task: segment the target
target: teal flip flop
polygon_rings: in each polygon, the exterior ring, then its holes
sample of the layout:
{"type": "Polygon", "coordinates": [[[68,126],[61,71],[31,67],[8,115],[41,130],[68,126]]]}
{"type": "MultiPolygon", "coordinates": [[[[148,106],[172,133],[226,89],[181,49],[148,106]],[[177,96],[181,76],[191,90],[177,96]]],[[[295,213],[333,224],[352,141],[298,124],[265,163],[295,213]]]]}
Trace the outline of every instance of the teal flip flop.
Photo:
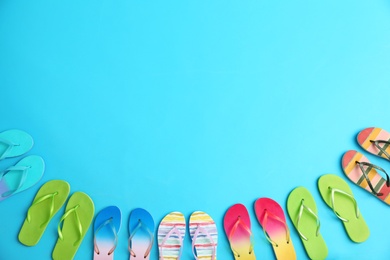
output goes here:
{"type": "Polygon", "coordinates": [[[40,156],[32,155],[24,158],[14,165],[8,168],[0,173],[0,201],[4,200],[35,185],[41,178],[44,172],[45,166],[43,159],[40,156]]]}
{"type": "Polygon", "coordinates": [[[32,148],[33,144],[33,138],[27,133],[20,130],[14,129],[12,130],[8,130],[0,133],[0,160],[7,158],[19,156],[24,154],[32,148]]]}
{"type": "Polygon", "coordinates": [[[117,246],[118,238],[118,233],[120,229],[121,225],[121,212],[119,208],[115,206],[109,206],[100,211],[96,217],[94,223],[94,260],[110,260],[114,259],[114,252],[117,246]]]}

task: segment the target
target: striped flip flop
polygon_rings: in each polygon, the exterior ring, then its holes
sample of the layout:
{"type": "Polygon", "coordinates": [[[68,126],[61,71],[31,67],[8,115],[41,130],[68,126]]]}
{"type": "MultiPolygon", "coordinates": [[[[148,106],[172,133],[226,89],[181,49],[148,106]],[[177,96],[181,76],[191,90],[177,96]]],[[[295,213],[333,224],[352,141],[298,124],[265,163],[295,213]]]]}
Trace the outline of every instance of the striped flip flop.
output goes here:
{"type": "Polygon", "coordinates": [[[207,213],[200,211],[196,211],[191,214],[189,222],[189,230],[190,236],[192,240],[192,249],[195,259],[210,260],[217,260],[217,244],[218,236],[217,229],[216,225],[214,221],[207,213]]]}
{"type": "Polygon", "coordinates": [[[290,232],[286,220],[284,212],[280,205],[275,201],[269,198],[261,198],[256,201],[254,206],[257,219],[263,229],[265,236],[272,246],[277,260],[296,260],[296,253],[292,241],[290,237],[290,232]]]}
{"type": "Polygon", "coordinates": [[[149,212],[141,208],[137,208],[132,211],[130,215],[129,224],[129,230],[130,236],[128,242],[128,248],[130,255],[130,260],[148,260],[150,257],[150,252],[152,248],[154,240],[154,236],[155,224],[153,218],[149,212]]]}
{"type": "Polygon", "coordinates": [[[179,260],[182,254],[183,242],[185,236],[186,228],[186,223],[185,218],[183,214],[179,212],[171,212],[164,217],[161,221],[158,230],[158,236],[159,258],[161,260],[179,260]]]}
{"type": "Polygon", "coordinates": [[[249,214],[246,208],[243,204],[235,204],[229,208],[225,214],[224,219],[224,229],[229,241],[231,249],[236,260],[255,260],[256,258],[254,251],[253,235],[251,231],[251,223],[250,219],[249,214]]]}
{"type": "Polygon", "coordinates": [[[386,203],[390,205],[390,181],[388,176],[384,169],[371,163],[364,155],[354,150],[350,150],[345,153],[342,158],[342,167],[345,174],[351,181],[372,194],[379,199],[386,203]],[[379,174],[377,170],[382,171],[386,176],[386,180],[379,174]]]}
{"type": "Polygon", "coordinates": [[[363,130],[357,135],[357,141],[361,147],[365,150],[370,153],[386,159],[390,161],[390,133],[380,128],[371,127],[363,130]]]}

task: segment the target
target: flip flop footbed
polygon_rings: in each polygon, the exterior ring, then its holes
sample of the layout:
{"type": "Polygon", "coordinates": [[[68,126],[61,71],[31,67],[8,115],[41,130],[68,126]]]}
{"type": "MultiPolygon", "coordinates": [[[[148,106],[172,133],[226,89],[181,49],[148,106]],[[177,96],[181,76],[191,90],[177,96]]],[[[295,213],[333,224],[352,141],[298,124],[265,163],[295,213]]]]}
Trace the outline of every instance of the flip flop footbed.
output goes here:
{"type": "Polygon", "coordinates": [[[389,160],[388,156],[383,152],[384,151],[386,151],[390,156],[390,145],[386,143],[378,143],[378,145],[382,148],[382,152],[373,142],[376,141],[385,141],[389,142],[390,140],[390,133],[380,128],[378,128],[371,127],[363,130],[358,134],[357,139],[358,142],[361,147],[367,151],[373,154],[384,158],[389,160]]]}
{"type": "Polygon", "coordinates": [[[186,225],[185,218],[183,214],[179,212],[172,212],[164,217],[160,223],[158,230],[158,242],[160,257],[161,260],[165,260],[180,259],[183,244],[183,240],[185,236],[186,229],[186,225]]]}
{"type": "Polygon", "coordinates": [[[67,182],[60,180],[53,180],[49,181],[42,186],[37,193],[29,209],[28,208],[27,216],[23,224],[18,236],[19,241],[23,244],[27,246],[32,246],[37,244],[51,219],[55,215],[65,202],[69,194],[70,188],[69,184],[67,182]]]}
{"type": "Polygon", "coordinates": [[[252,260],[256,259],[256,257],[253,249],[253,245],[251,227],[251,223],[250,219],[249,214],[245,206],[241,204],[235,204],[229,208],[225,214],[224,219],[224,228],[225,232],[230,244],[230,246],[234,255],[237,260],[252,260]]]}
{"type": "Polygon", "coordinates": [[[61,229],[61,220],[58,225],[59,233],[59,237],[53,251],[52,256],[53,260],[73,259],[84,237],[88,230],[93,218],[94,212],[94,206],[93,202],[90,197],[86,194],[82,192],[75,192],[70,198],[67,204],[64,215],[62,216],[63,224],[61,229]]]}
{"type": "Polygon", "coordinates": [[[207,213],[199,211],[195,211],[191,216],[189,222],[189,230],[190,236],[192,240],[193,246],[196,252],[196,256],[200,259],[205,260],[217,260],[217,246],[218,236],[217,229],[216,225],[214,221],[207,213]]]}
{"type": "MultiPolygon", "coordinates": [[[[358,185],[372,194],[372,191],[362,171],[359,166],[356,162],[363,162],[370,163],[368,159],[362,154],[356,151],[350,150],[345,153],[342,158],[342,167],[346,176],[354,183],[358,185]]],[[[390,187],[387,187],[385,179],[377,172],[375,168],[369,167],[367,169],[367,176],[371,183],[376,193],[383,193],[379,196],[373,195],[388,204],[390,204],[390,187]]]]}
{"type": "Polygon", "coordinates": [[[27,152],[32,148],[33,144],[33,138],[27,133],[20,130],[15,129],[9,130],[0,133],[0,160],[2,159],[19,156],[27,152]]]}
{"type": "Polygon", "coordinates": [[[40,156],[32,155],[24,158],[14,165],[8,168],[0,173],[0,201],[25,190],[31,187],[37,183],[41,178],[44,172],[45,166],[43,159],[40,156]]]}
{"type": "Polygon", "coordinates": [[[100,211],[96,217],[94,223],[94,260],[109,260],[114,258],[114,251],[116,247],[117,243],[118,237],[117,235],[120,229],[121,223],[121,212],[119,208],[115,206],[109,206],[100,211]]]}
{"type": "Polygon", "coordinates": [[[331,174],[327,174],[320,177],[318,181],[318,187],[321,195],[326,204],[336,212],[344,226],[347,233],[351,240],[358,243],[367,240],[370,234],[369,229],[363,217],[358,210],[356,201],[354,200],[352,191],[347,183],[341,178],[335,175],[331,174]],[[345,192],[346,194],[342,193],[345,192]]]}
{"type": "Polygon", "coordinates": [[[258,220],[264,231],[272,242],[271,244],[273,248],[276,258],[277,259],[282,260],[280,259],[292,260],[296,259],[296,253],[291,239],[284,212],[280,205],[275,201],[269,198],[259,198],[255,203],[255,210],[256,216],[258,220]]]}
{"type": "Polygon", "coordinates": [[[141,208],[137,208],[132,211],[130,215],[129,224],[129,231],[130,235],[129,242],[129,250],[133,252],[136,255],[130,255],[130,260],[148,260],[150,257],[150,251],[152,247],[154,240],[154,236],[155,224],[153,218],[149,212],[141,208]]]}
{"type": "Polygon", "coordinates": [[[325,242],[319,230],[318,215],[316,204],[310,192],[306,188],[302,187],[296,187],[289,195],[287,201],[287,207],[288,213],[295,227],[299,234],[308,255],[311,259],[325,259],[328,253],[328,250],[325,242]]]}

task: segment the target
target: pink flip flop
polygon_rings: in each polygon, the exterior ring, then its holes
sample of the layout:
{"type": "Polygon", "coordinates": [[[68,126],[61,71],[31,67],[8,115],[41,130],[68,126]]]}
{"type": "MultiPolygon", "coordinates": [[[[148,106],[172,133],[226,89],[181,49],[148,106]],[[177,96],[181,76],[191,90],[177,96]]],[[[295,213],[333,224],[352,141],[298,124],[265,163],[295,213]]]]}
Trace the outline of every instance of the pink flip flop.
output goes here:
{"type": "Polygon", "coordinates": [[[262,227],[265,235],[267,239],[271,244],[275,253],[276,259],[280,260],[285,259],[292,260],[296,259],[296,255],[294,247],[290,237],[290,233],[283,210],[279,204],[275,201],[269,198],[261,198],[256,201],[254,206],[256,215],[258,221],[262,227]]]}
{"type": "Polygon", "coordinates": [[[390,161],[390,133],[380,128],[371,127],[363,130],[357,135],[357,140],[360,146],[365,150],[370,153],[386,159],[390,161]]]}
{"type": "Polygon", "coordinates": [[[235,204],[229,208],[225,214],[224,219],[224,229],[230,243],[230,246],[236,260],[256,260],[255,254],[253,248],[253,243],[250,218],[247,210],[245,206],[241,204],[235,204]]]}

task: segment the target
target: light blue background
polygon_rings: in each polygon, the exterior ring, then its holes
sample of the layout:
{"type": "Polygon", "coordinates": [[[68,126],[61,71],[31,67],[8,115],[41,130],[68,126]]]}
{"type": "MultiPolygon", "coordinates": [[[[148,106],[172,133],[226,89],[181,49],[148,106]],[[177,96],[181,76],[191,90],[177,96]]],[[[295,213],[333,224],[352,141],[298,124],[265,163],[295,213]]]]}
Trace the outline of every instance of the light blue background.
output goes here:
{"type": "MultiPolygon", "coordinates": [[[[0,203],[0,259],[49,259],[57,238],[56,227],[61,214],[56,215],[37,246],[29,248],[20,244],[16,238],[28,208],[40,185],[51,179],[63,179],[70,183],[72,192],[84,191],[93,198],[97,212],[109,205],[116,205],[122,209],[123,219],[115,259],[127,259],[128,216],[133,208],[142,207],[150,211],[157,224],[170,211],[182,211],[188,219],[194,210],[206,211],[216,220],[219,233],[218,259],[233,259],[222,225],[225,211],[235,203],[244,203],[250,212],[257,259],[274,259],[273,252],[255,218],[253,204],[258,197],[271,197],[285,207],[288,193],[300,184],[311,191],[317,203],[322,226],[321,232],[329,248],[329,259],[389,259],[390,251],[389,231],[390,208],[348,180],[371,231],[370,239],[360,245],[349,240],[340,222],[322,200],[317,189],[317,179],[324,173],[334,173],[343,177],[340,162],[341,154],[350,149],[360,149],[355,140],[357,132],[372,125],[390,130],[390,1],[335,0],[321,1],[284,0],[276,1],[138,1],[132,0],[38,1],[4,0],[0,2],[0,84],[1,112],[0,131],[15,128],[23,129],[34,137],[35,145],[29,153],[44,156],[47,168],[44,176],[38,185],[0,203]]],[[[90,229],[74,259],[92,259],[93,235],[90,229]]],[[[300,240],[289,219],[293,240],[299,259],[307,259],[300,240]]],[[[192,259],[190,239],[187,235],[182,260],[192,259]]],[[[372,162],[390,171],[390,162],[367,155],[372,162]]],[[[21,158],[1,160],[0,168],[5,169],[21,158]]],[[[157,259],[157,244],[152,251],[151,259],[157,259]]]]}

